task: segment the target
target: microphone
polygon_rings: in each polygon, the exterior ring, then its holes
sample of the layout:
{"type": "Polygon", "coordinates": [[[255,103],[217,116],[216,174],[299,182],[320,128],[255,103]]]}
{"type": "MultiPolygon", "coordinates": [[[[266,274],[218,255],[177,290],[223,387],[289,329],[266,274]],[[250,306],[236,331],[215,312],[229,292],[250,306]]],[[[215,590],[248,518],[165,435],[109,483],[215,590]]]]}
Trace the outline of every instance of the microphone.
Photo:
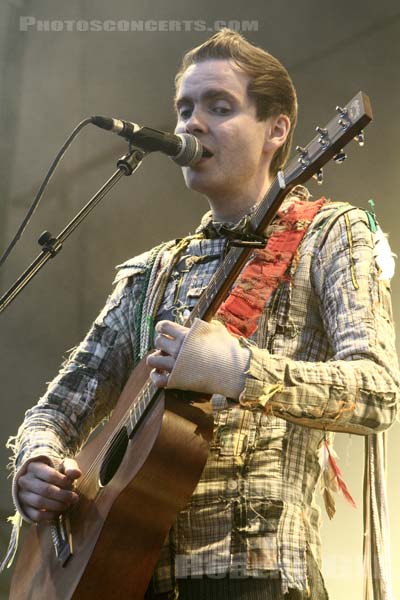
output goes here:
{"type": "Polygon", "coordinates": [[[146,127],[142,127],[135,123],[117,119],[98,116],[93,116],[91,119],[92,123],[101,128],[115,133],[124,138],[145,152],[150,152],[159,151],[171,157],[179,166],[191,166],[196,164],[203,156],[203,151],[205,156],[209,154],[202,146],[199,141],[195,136],[188,134],[177,134],[177,135],[146,127]]]}

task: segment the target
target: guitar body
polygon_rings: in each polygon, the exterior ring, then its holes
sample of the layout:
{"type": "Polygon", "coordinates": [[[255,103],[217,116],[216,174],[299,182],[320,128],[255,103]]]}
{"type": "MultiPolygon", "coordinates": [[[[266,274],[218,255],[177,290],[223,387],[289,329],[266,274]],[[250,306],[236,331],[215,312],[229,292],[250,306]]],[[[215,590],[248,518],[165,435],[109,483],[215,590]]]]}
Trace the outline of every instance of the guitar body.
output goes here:
{"type": "Polygon", "coordinates": [[[192,403],[175,392],[160,392],[151,410],[145,416],[133,438],[128,443],[121,462],[109,482],[102,487],[100,483],[101,461],[95,461],[114,432],[115,428],[148,377],[149,371],[143,358],[126,385],[110,420],[103,429],[83,450],[76,458],[83,474],[78,489],[80,500],[68,513],[72,540],[73,554],[63,566],[56,556],[49,525],[44,523],[30,527],[17,561],[12,580],[10,600],[86,600],[104,598],[139,600],[143,598],[166,536],[178,513],[187,503],[200,477],[207,458],[213,423],[210,404],[207,398],[203,400],[196,395],[197,402],[192,403]]]}

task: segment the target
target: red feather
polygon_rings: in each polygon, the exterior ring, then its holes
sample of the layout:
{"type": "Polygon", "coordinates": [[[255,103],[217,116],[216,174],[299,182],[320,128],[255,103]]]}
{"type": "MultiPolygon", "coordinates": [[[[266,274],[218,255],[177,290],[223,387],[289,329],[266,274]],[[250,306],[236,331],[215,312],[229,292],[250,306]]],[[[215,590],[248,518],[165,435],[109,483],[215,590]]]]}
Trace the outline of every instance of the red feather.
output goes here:
{"type": "Polygon", "coordinates": [[[328,443],[325,440],[325,444],[328,454],[328,459],[331,467],[334,473],[339,487],[348,502],[356,509],[356,504],[347,487],[342,477],[341,471],[330,451],[328,443]]]}

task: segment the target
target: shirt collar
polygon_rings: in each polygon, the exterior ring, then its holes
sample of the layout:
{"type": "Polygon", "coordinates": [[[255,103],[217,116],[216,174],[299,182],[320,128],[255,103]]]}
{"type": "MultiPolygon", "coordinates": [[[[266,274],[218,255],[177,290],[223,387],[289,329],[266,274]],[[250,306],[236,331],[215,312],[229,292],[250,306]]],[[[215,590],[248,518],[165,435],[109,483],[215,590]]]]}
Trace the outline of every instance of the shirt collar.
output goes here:
{"type": "MultiPolygon", "coordinates": [[[[197,234],[203,234],[205,238],[212,239],[226,237],[229,231],[229,238],[233,234],[241,234],[250,231],[250,222],[255,211],[256,211],[258,204],[255,204],[246,215],[244,215],[237,223],[218,221],[213,219],[212,210],[204,214],[199,225],[196,230],[197,234]]],[[[288,202],[292,201],[294,196],[295,197],[301,200],[309,200],[311,195],[307,188],[300,185],[294,187],[285,199],[283,205],[288,202]]]]}

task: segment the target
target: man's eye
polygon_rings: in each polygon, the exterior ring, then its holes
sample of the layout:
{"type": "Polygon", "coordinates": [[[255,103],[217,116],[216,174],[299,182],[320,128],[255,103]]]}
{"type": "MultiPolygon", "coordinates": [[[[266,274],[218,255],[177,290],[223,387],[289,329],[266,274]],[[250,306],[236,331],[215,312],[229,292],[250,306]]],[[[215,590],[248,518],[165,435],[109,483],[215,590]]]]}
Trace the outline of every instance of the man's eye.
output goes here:
{"type": "Polygon", "coordinates": [[[225,115],[230,113],[231,112],[231,108],[229,106],[223,105],[216,105],[212,107],[212,111],[217,114],[221,115],[225,115]]]}
{"type": "Polygon", "coordinates": [[[184,120],[190,118],[191,113],[191,109],[187,108],[181,108],[179,111],[179,118],[183,119],[184,120]]]}

